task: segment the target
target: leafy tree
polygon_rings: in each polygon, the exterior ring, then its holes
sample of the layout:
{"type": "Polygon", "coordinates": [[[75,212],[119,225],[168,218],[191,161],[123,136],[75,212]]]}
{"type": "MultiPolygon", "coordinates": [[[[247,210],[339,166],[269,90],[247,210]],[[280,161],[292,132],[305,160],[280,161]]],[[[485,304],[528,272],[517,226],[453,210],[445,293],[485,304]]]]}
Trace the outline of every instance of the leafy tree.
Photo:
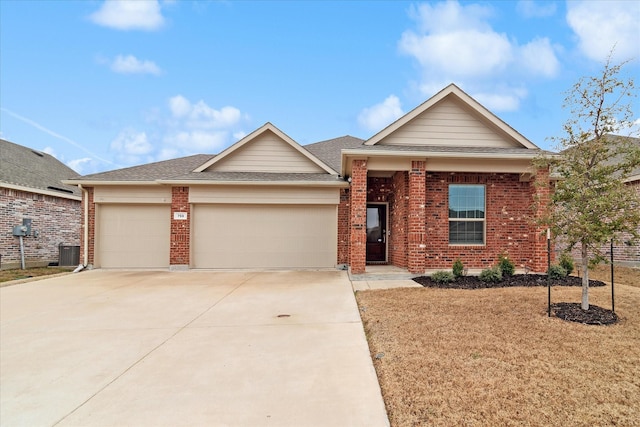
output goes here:
{"type": "Polygon", "coordinates": [[[620,70],[628,61],[616,65],[612,64],[610,54],[600,74],[593,77],[582,77],[567,93],[563,108],[569,109],[570,117],[563,127],[565,136],[553,138],[559,145],[560,155],[551,161],[552,172],[558,176],[552,195],[546,220],[555,235],[565,238],[569,250],[575,246],[580,248],[582,260],[582,309],[589,310],[588,290],[589,286],[588,267],[600,263],[604,258],[600,248],[622,232],[628,232],[637,238],[640,221],[640,196],[623,181],[640,165],[640,148],[627,138],[614,135],[631,128],[633,118],[632,99],[637,96],[633,79],[620,77],[620,70]]]}

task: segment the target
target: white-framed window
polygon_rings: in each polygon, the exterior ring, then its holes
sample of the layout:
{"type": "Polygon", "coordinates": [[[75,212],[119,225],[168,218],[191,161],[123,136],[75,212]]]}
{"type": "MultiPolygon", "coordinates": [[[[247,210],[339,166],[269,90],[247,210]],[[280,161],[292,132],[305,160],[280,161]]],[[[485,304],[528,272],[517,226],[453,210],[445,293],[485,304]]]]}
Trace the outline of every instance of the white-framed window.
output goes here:
{"type": "Polygon", "coordinates": [[[485,186],[474,184],[449,184],[449,245],[485,245],[485,186]]]}

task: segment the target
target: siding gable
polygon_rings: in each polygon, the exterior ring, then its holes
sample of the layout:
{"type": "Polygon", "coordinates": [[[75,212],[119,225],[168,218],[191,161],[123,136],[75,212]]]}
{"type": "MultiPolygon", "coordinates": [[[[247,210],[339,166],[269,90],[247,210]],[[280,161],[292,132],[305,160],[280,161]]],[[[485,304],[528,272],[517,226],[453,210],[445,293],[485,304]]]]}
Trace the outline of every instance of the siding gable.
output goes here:
{"type": "Polygon", "coordinates": [[[267,130],[254,138],[250,143],[246,144],[219,162],[212,165],[205,170],[223,172],[263,172],[286,173],[326,173],[326,172],[270,130],[267,130]]]}
{"type": "Polygon", "coordinates": [[[432,97],[388,126],[366,141],[363,145],[418,146],[437,146],[485,148],[517,148],[538,149],[538,147],[454,84],[450,84],[432,97]]]}
{"type": "Polygon", "coordinates": [[[477,115],[460,100],[452,96],[448,96],[426,110],[378,142],[379,145],[432,146],[495,147],[509,148],[520,147],[519,143],[503,133],[498,128],[477,115]]]}
{"type": "Polygon", "coordinates": [[[267,123],[195,169],[193,172],[235,172],[258,173],[300,173],[337,175],[336,171],[270,123],[267,123]]]}

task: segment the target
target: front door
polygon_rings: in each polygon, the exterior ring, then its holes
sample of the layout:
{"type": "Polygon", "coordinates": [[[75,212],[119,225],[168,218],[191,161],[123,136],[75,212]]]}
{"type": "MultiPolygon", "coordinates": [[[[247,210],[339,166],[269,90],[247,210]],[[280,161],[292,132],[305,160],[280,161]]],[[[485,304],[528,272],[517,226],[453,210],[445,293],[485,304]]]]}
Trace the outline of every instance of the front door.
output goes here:
{"type": "Polygon", "coordinates": [[[367,207],[367,227],[366,262],[386,262],[386,229],[387,225],[386,214],[386,205],[374,204],[369,204],[367,207]]]}

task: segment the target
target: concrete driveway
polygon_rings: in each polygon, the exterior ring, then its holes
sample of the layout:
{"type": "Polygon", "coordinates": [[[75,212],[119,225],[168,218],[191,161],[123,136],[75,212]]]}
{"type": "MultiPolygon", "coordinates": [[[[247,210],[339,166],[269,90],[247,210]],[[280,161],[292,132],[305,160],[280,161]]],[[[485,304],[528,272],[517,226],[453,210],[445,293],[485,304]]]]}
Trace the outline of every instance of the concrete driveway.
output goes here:
{"type": "Polygon", "coordinates": [[[388,421],[350,283],[345,272],[144,272],[96,270],[0,288],[0,425],[11,426],[386,426],[388,421]]]}

